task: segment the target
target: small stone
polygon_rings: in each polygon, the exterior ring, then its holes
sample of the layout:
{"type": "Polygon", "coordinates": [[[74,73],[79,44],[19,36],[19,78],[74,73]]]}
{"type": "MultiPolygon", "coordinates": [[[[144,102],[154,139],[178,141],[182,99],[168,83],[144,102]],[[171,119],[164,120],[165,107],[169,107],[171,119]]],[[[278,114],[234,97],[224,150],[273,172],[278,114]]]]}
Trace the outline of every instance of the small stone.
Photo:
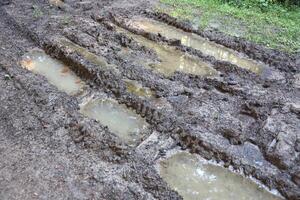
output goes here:
{"type": "Polygon", "coordinates": [[[7,74],[4,75],[5,80],[10,80],[11,78],[11,76],[7,74]]]}
{"type": "Polygon", "coordinates": [[[294,78],[295,78],[294,85],[294,87],[299,88],[300,88],[300,74],[296,74],[294,78]]]}
{"type": "Polygon", "coordinates": [[[276,163],[277,166],[282,169],[287,169],[289,165],[290,167],[296,158],[296,155],[294,147],[296,140],[293,136],[285,132],[280,132],[277,136],[275,146],[272,141],[271,144],[268,149],[267,154],[268,157],[272,162],[274,164],[276,163]]]}
{"type": "Polygon", "coordinates": [[[275,148],[275,146],[277,142],[276,138],[275,140],[274,138],[273,140],[269,146],[269,149],[272,149],[274,146],[275,148]]]}
{"type": "Polygon", "coordinates": [[[292,103],[290,106],[290,111],[296,114],[300,114],[300,104],[296,103],[298,104],[295,103],[292,103]]]}

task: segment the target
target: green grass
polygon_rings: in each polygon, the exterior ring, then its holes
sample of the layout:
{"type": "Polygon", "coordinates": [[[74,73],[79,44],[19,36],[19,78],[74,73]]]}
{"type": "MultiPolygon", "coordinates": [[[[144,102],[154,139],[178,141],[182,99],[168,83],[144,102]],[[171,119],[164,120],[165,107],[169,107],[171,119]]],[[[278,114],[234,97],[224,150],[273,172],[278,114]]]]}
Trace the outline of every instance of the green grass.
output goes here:
{"type": "Polygon", "coordinates": [[[300,7],[288,8],[278,5],[269,5],[265,8],[247,4],[238,7],[232,4],[223,3],[219,0],[161,0],[161,5],[157,8],[161,11],[166,12],[175,17],[191,21],[192,23],[197,24],[200,29],[205,29],[211,27],[213,23],[217,23],[218,25],[217,29],[231,35],[237,35],[253,42],[264,45],[268,47],[277,49],[291,53],[294,53],[300,50],[300,7]]]}

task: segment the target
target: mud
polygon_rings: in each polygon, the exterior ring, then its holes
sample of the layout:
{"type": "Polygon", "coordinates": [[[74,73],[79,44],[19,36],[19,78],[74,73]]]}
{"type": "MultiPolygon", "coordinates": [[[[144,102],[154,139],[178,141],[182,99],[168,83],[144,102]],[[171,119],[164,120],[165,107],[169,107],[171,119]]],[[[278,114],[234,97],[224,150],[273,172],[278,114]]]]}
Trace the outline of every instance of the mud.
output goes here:
{"type": "Polygon", "coordinates": [[[134,27],[139,28],[152,33],[159,34],[169,39],[173,39],[178,40],[184,45],[202,51],[204,54],[209,55],[214,57],[218,60],[229,62],[235,64],[239,67],[245,68],[256,73],[261,73],[264,66],[261,65],[252,60],[245,58],[237,53],[229,49],[222,46],[206,40],[198,35],[192,33],[188,33],[182,30],[157,21],[145,18],[138,19],[134,19],[130,22],[134,27]]]}
{"type": "Polygon", "coordinates": [[[136,81],[131,80],[127,79],[124,80],[126,84],[126,88],[128,92],[138,96],[140,97],[151,98],[156,98],[154,97],[154,93],[151,89],[144,87],[136,81]]]}
{"type": "Polygon", "coordinates": [[[182,52],[172,48],[158,44],[141,36],[132,34],[130,32],[120,28],[116,28],[117,32],[123,33],[129,37],[131,37],[135,40],[140,44],[145,46],[153,50],[157,55],[159,60],[158,64],[152,62],[152,63],[147,64],[159,72],[167,76],[173,75],[177,70],[184,73],[197,75],[202,76],[212,76],[217,74],[216,70],[213,69],[209,64],[197,59],[187,55],[182,52]]]}
{"type": "Polygon", "coordinates": [[[132,144],[139,142],[143,136],[143,132],[147,129],[147,125],[140,116],[136,115],[135,113],[130,110],[126,109],[126,107],[119,105],[115,102],[111,100],[107,99],[99,99],[97,100],[91,100],[81,105],[81,113],[93,119],[97,120],[102,124],[106,126],[113,132],[117,134],[124,142],[132,144]]]}
{"type": "Polygon", "coordinates": [[[46,1],[16,1],[1,4],[0,39],[1,43],[0,60],[1,103],[0,108],[0,195],[1,199],[179,199],[183,198],[161,177],[155,166],[158,160],[165,159],[168,153],[179,148],[219,163],[224,167],[229,167],[242,172],[244,176],[251,176],[271,190],[276,190],[287,199],[300,199],[299,157],[300,131],[299,104],[300,100],[298,67],[293,55],[288,55],[253,44],[238,38],[233,38],[213,32],[205,33],[187,28],[190,24],[181,22],[165,14],[154,13],[151,9],[154,2],[140,1],[65,1],[60,5],[54,5],[46,1]],[[134,28],[125,23],[136,17],[147,17],[164,22],[186,31],[192,32],[210,40],[244,54],[267,65],[269,69],[260,74],[256,74],[233,64],[204,55],[201,51],[156,34],[134,28]],[[80,113],[80,104],[91,97],[98,99],[112,99],[120,105],[125,106],[148,123],[147,131],[136,141],[135,145],[129,145],[118,136],[117,131],[106,126],[99,121],[86,117],[80,113]],[[83,94],[75,96],[69,95],[48,82],[47,78],[23,68],[20,62],[34,48],[43,49],[47,54],[63,63],[83,81],[86,86],[83,94]],[[117,31],[115,25],[121,27],[160,46],[165,46],[206,63],[217,71],[219,76],[205,77],[180,71],[167,76],[148,67],[147,63],[157,63],[161,61],[154,49],[140,42],[136,38],[117,31]],[[132,89],[127,80],[135,81],[136,88],[144,89],[132,89]]]}
{"type": "Polygon", "coordinates": [[[229,36],[219,32],[213,31],[203,31],[194,29],[191,24],[178,20],[172,17],[165,13],[152,12],[152,11],[147,10],[143,13],[148,16],[164,22],[168,24],[174,25],[174,26],[182,29],[188,32],[192,32],[200,35],[205,38],[227,47],[244,53],[254,60],[259,60],[265,63],[284,71],[289,71],[298,72],[300,69],[299,65],[297,64],[298,56],[297,54],[291,55],[287,54],[287,53],[272,49],[269,49],[261,45],[254,44],[238,37],[233,36],[229,36]]]}

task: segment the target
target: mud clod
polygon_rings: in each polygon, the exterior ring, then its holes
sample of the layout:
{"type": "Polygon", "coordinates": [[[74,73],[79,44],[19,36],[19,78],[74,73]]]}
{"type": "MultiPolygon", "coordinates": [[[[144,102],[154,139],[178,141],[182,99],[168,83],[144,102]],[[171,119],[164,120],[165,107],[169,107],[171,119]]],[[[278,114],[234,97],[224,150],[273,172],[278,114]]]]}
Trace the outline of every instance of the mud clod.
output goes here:
{"type": "MultiPolygon", "coordinates": [[[[187,22],[182,22],[164,13],[157,13],[152,10],[152,1],[93,1],[28,1],[16,0],[9,5],[6,0],[0,3],[0,42],[0,101],[0,199],[96,199],[180,199],[206,191],[187,192],[194,180],[176,179],[173,183],[181,183],[180,188],[170,184],[166,178],[169,166],[162,166],[166,176],[162,175],[156,164],[161,161],[168,165],[169,156],[185,150],[186,154],[179,159],[177,164],[197,163],[193,157],[216,162],[221,172],[225,167],[241,172],[240,180],[250,177],[260,182],[261,186],[276,191],[288,200],[299,199],[300,132],[299,103],[299,75],[294,56],[256,45],[242,39],[224,35],[213,31],[205,32],[196,30],[187,22]],[[134,27],[130,21],[145,18],[180,32],[182,36],[201,37],[205,43],[212,42],[218,47],[222,47],[246,60],[265,67],[252,70],[217,55],[191,45],[181,39],[168,36],[162,31],[154,32],[144,27],[134,27]],[[60,65],[54,73],[37,73],[34,59],[27,54],[30,50],[39,48],[60,65]],[[68,92],[60,88],[71,84],[73,90],[80,88],[80,92],[68,92]],[[32,7],[40,9],[39,16],[34,16],[32,7]],[[56,74],[54,83],[49,77],[56,74]],[[109,104],[102,103],[109,99],[109,104]]],[[[188,167],[198,178],[200,168],[188,167]]],[[[246,185],[239,193],[245,194],[250,187],[246,185]]],[[[255,189],[249,194],[257,199],[257,194],[255,189]]],[[[50,70],[52,66],[44,65],[41,69],[50,70]]],[[[168,178],[178,178],[176,173],[168,178]]],[[[216,189],[222,188],[223,180],[216,189]]],[[[232,185],[239,185],[237,180],[232,185]]]]}

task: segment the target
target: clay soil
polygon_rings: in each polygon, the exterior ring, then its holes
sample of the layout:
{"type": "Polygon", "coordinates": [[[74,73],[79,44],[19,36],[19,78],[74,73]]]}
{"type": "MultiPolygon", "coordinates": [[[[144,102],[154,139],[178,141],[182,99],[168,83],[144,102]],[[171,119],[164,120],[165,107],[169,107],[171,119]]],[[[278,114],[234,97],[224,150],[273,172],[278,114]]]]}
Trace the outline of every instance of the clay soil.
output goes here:
{"type": "Polygon", "coordinates": [[[194,30],[187,22],[183,22],[163,13],[156,13],[153,8],[154,1],[95,0],[83,1],[68,0],[62,1],[41,1],[5,0],[0,2],[0,183],[0,199],[153,199],[182,199],[180,195],[166,184],[159,175],[155,167],[157,160],[163,158],[169,150],[178,148],[224,163],[224,167],[232,167],[243,171],[246,176],[252,176],[270,188],[278,190],[285,199],[300,199],[300,68],[296,56],[263,47],[238,38],[227,36],[213,31],[205,32],[194,30]],[[80,97],[68,95],[47,82],[45,78],[22,68],[20,62],[24,54],[35,48],[42,49],[54,58],[59,59],[71,68],[88,86],[87,93],[112,98],[132,109],[149,123],[149,132],[135,145],[129,145],[123,142],[107,128],[94,120],[84,117],[79,111],[80,97]],[[179,41],[175,41],[131,27],[125,22],[135,16],[148,17],[166,23],[189,32],[193,32],[241,53],[268,66],[268,70],[259,75],[225,62],[203,55],[200,51],[181,45],[179,41]],[[148,60],[158,61],[157,55],[151,50],[137,43],[134,39],[116,31],[115,24],[160,44],[169,45],[212,64],[214,68],[220,72],[220,76],[208,78],[178,72],[168,77],[142,65],[148,60]],[[124,79],[135,80],[154,91],[155,98],[146,98],[127,92],[124,79]],[[81,50],[86,50],[105,60],[106,64],[97,62],[89,56],[84,56],[81,50]],[[77,50],[73,49],[63,41],[69,41],[78,46],[77,50]]]}

